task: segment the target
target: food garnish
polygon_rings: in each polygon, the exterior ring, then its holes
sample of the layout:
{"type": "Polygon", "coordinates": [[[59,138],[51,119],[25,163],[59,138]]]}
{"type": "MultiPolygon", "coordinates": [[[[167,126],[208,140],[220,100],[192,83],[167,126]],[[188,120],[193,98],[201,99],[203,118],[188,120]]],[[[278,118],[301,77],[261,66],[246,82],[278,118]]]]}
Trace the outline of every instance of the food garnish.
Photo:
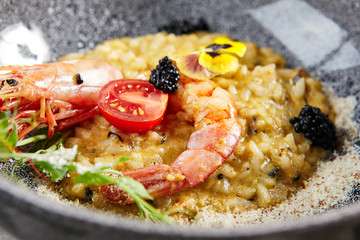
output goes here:
{"type": "Polygon", "coordinates": [[[125,131],[134,132],[144,132],[155,128],[162,120],[165,113],[168,101],[168,95],[158,90],[146,80],[132,79],[121,79],[119,80],[111,81],[100,90],[98,97],[98,105],[102,114],[108,122],[117,128],[125,131]]]}
{"type": "Polygon", "coordinates": [[[178,83],[180,79],[180,75],[178,70],[167,56],[163,57],[165,58],[160,59],[159,63],[156,67],[156,69],[152,69],[151,71],[151,75],[149,81],[149,82],[154,85],[156,89],[160,90],[165,93],[172,93],[176,91],[179,85],[178,83]]]}
{"type": "MultiPolygon", "coordinates": [[[[101,90],[91,114],[93,118],[71,131],[73,135],[67,139],[66,146],[75,146],[69,150],[60,144],[66,136],[55,132],[51,143],[42,144],[48,141],[47,128],[24,140],[18,139],[15,147],[34,143],[36,151],[21,162],[33,164],[53,180],[62,182],[57,185],[68,197],[86,201],[95,206],[107,208],[111,202],[120,205],[137,203],[141,216],[167,221],[165,217],[144,200],[165,197],[154,202],[166,215],[181,213],[176,218],[188,213],[189,221],[198,210],[193,198],[188,196],[197,194],[198,188],[188,189],[182,193],[174,194],[187,188],[192,188],[206,180],[201,188],[209,199],[203,203],[212,208],[222,208],[216,205],[219,199],[233,206],[238,210],[239,206],[264,207],[284,201],[291,192],[292,184],[305,178],[309,171],[308,158],[325,152],[322,148],[310,149],[311,141],[306,141],[289,126],[290,113],[300,104],[286,97],[293,92],[288,80],[293,74],[294,70],[278,68],[273,52],[249,43],[244,44],[216,34],[207,36],[203,34],[177,37],[171,34],[160,33],[154,38],[148,36],[128,41],[112,40],[90,53],[91,58],[107,59],[124,72],[127,77],[142,78],[152,72],[149,81],[136,79],[120,79],[106,84],[101,90]],[[122,131],[143,132],[153,129],[163,118],[168,101],[172,101],[166,121],[153,131],[142,134],[135,134],[118,131],[109,125],[99,113],[98,107],[108,122],[122,131]],[[150,69],[154,60],[166,55],[155,69],[150,69]],[[48,162],[54,150],[56,163],[48,162]],[[60,181],[69,174],[74,181],[60,181]],[[120,156],[132,156],[129,162],[121,163],[126,160],[120,156]],[[200,49],[186,54],[186,49],[200,49]],[[67,160],[57,160],[65,155],[67,160]],[[74,183],[85,184],[74,187],[74,183]],[[247,50],[247,56],[241,60],[247,50]],[[173,57],[168,54],[180,54],[173,57]],[[227,201],[222,196],[229,196],[227,201]],[[215,39],[211,44],[209,39],[215,39]]],[[[82,105],[56,96],[54,103],[44,95],[29,112],[10,107],[13,100],[5,96],[2,110],[21,111],[20,120],[28,122],[23,127],[32,126],[33,122],[45,123],[49,128],[62,129],[63,123],[70,127],[79,113],[83,114],[82,105]],[[41,121],[45,118],[51,120],[51,113],[56,117],[55,121],[41,121]],[[70,119],[63,121],[59,118],[65,114],[70,119]]],[[[308,113],[291,119],[296,129],[311,137],[302,123],[304,119],[323,128],[325,124],[317,122],[319,114],[308,113]]],[[[79,69],[70,74],[71,87],[85,88],[89,82],[87,75],[79,69]]],[[[6,75],[1,83],[4,90],[22,84],[21,79],[6,75]]],[[[320,85],[310,78],[309,83],[320,96],[319,107],[327,109],[326,102],[321,100],[320,85]]],[[[9,132],[5,139],[14,139],[19,122],[10,120],[9,132]]],[[[110,204],[121,211],[128,208],[110,204]]],[[[69,100],[77,100],[77,93],[69,100]]],[[[298,73],[296,78],[301,78],[302,74],[298,73]]],[[[27,106],[20,101],[20,107],[27,106]]],[[[87,101],[91,97],[85,93],[87,101]]],[[[319,144],[315,138],[313,145],[319,144]]],[[[90,55],[83,55],[85,60],[90,55]]],[[[311,94],[306,96],[313,100],[311,94]]]]}
{"type": "Polygon", "coordinates": [[[246,45],[241,42],[233,41],[226,37],[219,37],[214,40],[211,44],[206,47],[194,52],[183,54],[178,56],[174,56],[173,59],[181,73],[185,74],[189,77],[200,80],[208,80],[212,77],[222,74],[233,72],[239,67],[239,63],[238,58],[244,57],[246,50],[246,45]]]}
{"type": "Polygon", "coordinates": [[[336,141],[335,126],[328,117],[328,116],[321,112],[322,111],[318,108],[307,105],[302,108],[300,112],[298,117],[294,117],[290,119],[290,123],[294,125],[295,131],[298,133],[303,133],[306,138],[312,139],[312,145],[317,146],[330,150],[334,150],[336,146],[336,141]]]}
{"type": "Polygon", "coordinates": [[[74,180],[74,184],[82,183],[94,185],[115,184],[125,191],[132,198],[133,198],[139,209],[140,216],[153,221],[171,223],[167,216],[161,213],[144,200],[151,200],[152,198],[147,192],[143,185],[129,177],[123,176],[121,172],[116,171],[110,168],[119,162],[128,160],[125,157],[119,159],[119,160],[109,164],[97,164],[90,167],[82,165],[75,161],[77,153],[77,147],[76,145],[71,148],[65,148],[62,144],[64,139],[60,138],[55,144],[45,149],[40,149],[34,152],[20,152],[16,147],[26,145],[41,140],[47,139],[47,135],[36,135],[23,140],[18,140],[17,130],[17,126],[14,121],[10,120],[9,116],[4,112],[0,112],[0,161],[6,161],[10,158],[15,159],[18,163],[23,164],[30,162],[34,164],[44,172],[49,175],[52,181],[61,181],[65,176],[71,172],[78,173],[74,180]],[[118,175],[118,178],[114,178],[107,175],[108,174],[118,175]]]}

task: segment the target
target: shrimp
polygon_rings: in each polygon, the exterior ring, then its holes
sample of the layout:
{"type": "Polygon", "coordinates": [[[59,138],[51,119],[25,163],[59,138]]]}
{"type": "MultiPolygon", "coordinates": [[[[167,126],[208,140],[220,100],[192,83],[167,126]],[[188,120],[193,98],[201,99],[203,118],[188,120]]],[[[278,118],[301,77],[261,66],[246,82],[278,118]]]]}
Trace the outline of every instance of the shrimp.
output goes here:
{"type": "Polygon", "coordinates": [[[10,111],[14,113],[13,119],[18,123],[18,134],[19,140],[23,138],[40,124],[44,123],[49,126],[48,137],[52,138],[55,131],[60,131],[76,124],[89,118],[98,112],[97,105],[97,96],[100,89],[109,81],[122,78],[122,73],[110,64],[104,61],[95,60],[74,60],[28,66],[8,66],[0,67],[0,111],[10,111]],[[29,118],[35,118],[36,118],[29,122],[29,118]]]}
{"type": "MultiPolygon", "coordinates": [[[[191,134],[187,145],[187,149],[178,156],[171,165],[159,164],[131,170],[127,170],[122,172],[124,176],[130,177],[143,184],[151,196],[155,198],[171,195],[188,187],[192,188],[204,181],[210,175],[221,166],[221,165],[232,153],[236,147],[240,139],[241,129],[237,121],[237,108],[229,93],[225,90],[219,87],[213,81],[202,81],[191,79],[182,75],[180,81],[180,86],[176,93],[170,96],[170,104],[180,103],[182,108],[194,123],[195,131],[191,134]]],[[[127,194],[115,185],[101,185],[99,190],[108,201],[125,205],[133,203],[133,199],[129,198],[127,194]]]]}

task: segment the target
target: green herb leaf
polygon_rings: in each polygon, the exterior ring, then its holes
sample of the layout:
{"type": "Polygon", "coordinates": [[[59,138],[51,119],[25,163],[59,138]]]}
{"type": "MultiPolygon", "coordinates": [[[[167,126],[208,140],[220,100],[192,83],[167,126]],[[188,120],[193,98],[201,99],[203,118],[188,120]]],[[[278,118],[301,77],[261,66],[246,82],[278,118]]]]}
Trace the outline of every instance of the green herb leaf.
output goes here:
{"type": "MultiPolygon", "coordinates": [[[[48,135],[42,134],[44,135],[37,135],[30,137],[27,138],[23,140],[19,141],[16,143],[16,147],[22,146],[32,143],[42,140],[49,138],[46,136],[48,135]]],[[[46,149],[44,148],[38,148],[37,150],[46,149]]],[[[34,151],[29,151],[32,152],[36,152],[34,151]]]]}
{"type": "MultiPolygon", "coordinates": [[[[129,189],[126,191],[131,191],[135,194],[140,196],[140,197],[145,199],[152,200],[153,198],[147,191],[145,187],[140,183],[129,177],[124,176],[119,179],[118,180],[117,185],[121,187],[123,189],[129,189]]],[[[130,193],[129,195],[131,195],[130,193]]]]}
{"type": "Polygon", "coordinates": [[[35,153],[22,154],[25,156],[29,156],[29,158],[33,159],[34,163],[38,166],[44,171],[50,174],[52,181],[56,181],[60,180],[64,178],[67,172],[75,169],[73,165],[73,161],[77,154],[77,145],[72,148],[64,148],[61,144],[58,149],[49,151],[39,151],[35,153]]]}
{"type": "Polygon", "coordinates": [[[127,160],[127,158],[122,158],[110,164],[107,164],[89,167],[85,169],[84,167],[79,164],[75,164],[77,168],[77,172],[81,174],[74,178],[74,183],[83,183],[93,185],[102,185],[113,184],[118,186],[124,191],[132,198],[133,198],[139,209],[140,217],[146,218],[156,222],[164,222],[169,224],[173,223],[163,214],[144,200],[145,199],[149,200],[153,199],[142,184],[129,177],[123,176],[121,172],[111,169],[110,168],[118,162],[127,160]],[[109,176],[108,174],[116,175],[116,177],[109,176]]]}
{"type": "Polygon", "coordinates": [[[40,168],[45,172],[47,172],[50,176],[51,177],[51,181],[53,181],[55,182],[63,179],[67,173],[68,172],[68,168],[67,167],[59,168],[55,168],[53,165],[48,162],[42,161],[36,161],[36,165],[40,168]]]}
{"type": "Polygon", "coordinates": [[[100,165],[96,165],[89,167],[85,167],[74,161],[77,154],[77,146],[70,148],[64,148],[62,144],[63,140],[69,133],[62,135],[58,135],[53,139],[49,140],[44,129],[41,129],[33,136],[20,141],[18,139],[16,122],[9,120],[8,115],[4,112],[0,112],[0,159],[14,158],[19,163],[24,163],[29,159],[43,171],[50,175],[52,181],[58,181],[64,178],[70,172],[77,172],[79,175],[74,179],[74,183],[83,183],[93,185],[98,185],[113,184],[117,185],[124,191],[128,193],[131,198],[133,198],[139,209],[140,216],[155,221],[163,221],[171,224],[170,220],[143,199],[153,199],[142,184],[129,177],[123,176],[121,172],[116,171],[110,168],[116,164],[127,160],[127,158],[123,157],[113,163],[100,165]],[[28,152],[24,153],[16,151],[16,147],[26,145],[32,143],[37,143],[33,145],[34,152],[28,152]],[[107,174],[115,174],[117,178],[112,177],[107,174]]]}
{"type": "Polygon", "coordinates": [[[18,140],[17,130],[14,123],[12,121],[13,128],[7,140],[10,145],[14,147],[15,147],[16,144],[18,140]]]}
{"type": "Polygon", "coordinates": [[[42,149],[47,149],[54,145],[56,145],[62,142],[63,139],[67,137],[60,133],[55,133],[52,139],[47,138],[48,131],[48,127],[41,127],[43,128],[38,128],[33,135],[33,137],[40,136],[47,136],[44,138],[40,139],[36,139],[30,149],[30,152],[35,152],[42,149]]]}
{"type": "Polygon", "coordinates": [[[169,210],[165,212],[168,215],[179,213],[185,214],[189,216],[189,218],[194,219],[195,219],[196,216],[195,213],[192,212],[188,210],[182,209],[171,209],[173,210],[169,210]]]}
{"type": "Polygon", "coordinates": [[[74,183],[84,183],[94,185],[103,185],[112,184],[117,185],[126,192],[130,191],[139,196],[145,199],[153,199],[142,184],[129,177],[123,176],[121,172],[115,170],[109,169],[116,164],[125,161],[129,158],[123,157],[119,159],[119,160],[109,164],[95,165],[91,167],[87,167],[85,171],[82,170],[82,166],[76,163],[77,171],[81,174],[74,179],[74,183]],[[112,177],[105,174],[114,174],[117,178],[112,177]]]}
{"type": "Polygon", "coordinates": [[[0,112],[0,127],[1,131],[0,133],[0,137],[5,138],[7,137],[6,131],[9,124],[8,123],[8,119],[9,121],[7,114],[4,112],[0,112]]]}
{"type": "Polygon", "coordinates": [[[116,184],[116,180],[115,179],[111,177],[100,173],[86,172],[82,174],[75,177],[74,182],[76,184],[83,183],[91,185],[101,185],[112,184],[116,184]]]}

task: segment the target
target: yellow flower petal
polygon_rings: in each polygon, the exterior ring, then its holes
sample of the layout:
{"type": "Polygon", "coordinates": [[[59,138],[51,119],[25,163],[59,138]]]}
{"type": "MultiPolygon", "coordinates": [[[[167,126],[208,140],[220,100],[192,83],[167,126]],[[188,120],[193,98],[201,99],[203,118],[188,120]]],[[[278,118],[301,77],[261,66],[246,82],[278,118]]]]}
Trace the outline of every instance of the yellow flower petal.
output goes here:
{"type": "Polygon", "coordinates": [[[238,58],[230,54],[217,52],[201,52],[199,56],[199,64],[211,72],[218,74],[225,74],[229,72],[236,71],[239,66],[238,58]]]}
{"type": "Polygon", "coordinates": [[[245,54],[246,50],[246,46],[244,43],[240,42],[232,41],[228,38],[224,37],[218,37],[220,38],[216,38],[212,43],[212,44],[207,47],[209,50],[209,48],[213,50],[213,51],[217,51],[229,53],[237,55],[239,57],[243,57],[245,54]]]}
{"type": "Polygon", "coordinates": [[[186,55],[174,57],[171,59],[175,61],[177,67],[181,73],[191,78],[201,80],[208,80],[212,77],[211,76],[208,70],[203,66],[199,64],[199,54],[188,54],[190,55],[186,55]]]}

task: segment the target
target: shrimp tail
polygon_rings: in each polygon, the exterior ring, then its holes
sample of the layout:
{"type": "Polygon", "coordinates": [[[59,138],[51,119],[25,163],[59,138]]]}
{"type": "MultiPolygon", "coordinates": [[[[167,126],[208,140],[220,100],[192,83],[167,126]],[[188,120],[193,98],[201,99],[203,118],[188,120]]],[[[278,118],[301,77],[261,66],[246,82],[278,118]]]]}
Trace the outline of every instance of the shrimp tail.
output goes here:
{"type": "MultiPolygon", "coordinates": [[[[152,197],[155,198],[171,195],[184,189],[189,186],[187,181],[185,180],[185,176],[182,175],[180,171],[168,165],[162,164],[149,166],[143,168],[125,171],[123,173],[124,176],[130,177],[139,182],[142,183],[152,197]]],[[[99,188],[108,201],[121,204],[123,205],[132,203],[134,202],[132,198],[128,198],[130,197],[116,185],[101,185],[99,188]]]]}

